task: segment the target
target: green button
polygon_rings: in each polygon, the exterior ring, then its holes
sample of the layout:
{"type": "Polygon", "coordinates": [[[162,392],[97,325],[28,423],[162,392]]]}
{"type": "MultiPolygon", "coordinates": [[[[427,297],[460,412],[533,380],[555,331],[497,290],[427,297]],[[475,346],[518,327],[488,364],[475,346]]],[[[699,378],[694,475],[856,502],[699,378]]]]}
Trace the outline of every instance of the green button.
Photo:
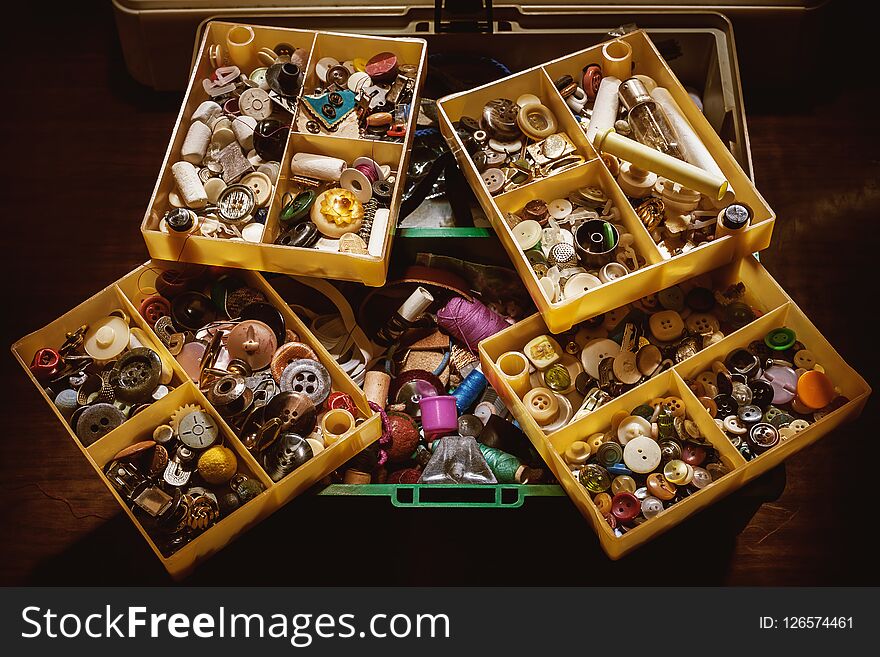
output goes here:
{"type": "Polygon", "coordinates": [[[657,298],[659,302],[665,309],[679,312],[683,310],[685,305],[685,295],[679,286],[673,286],[657,293],[657,298]]]}
{"type": "Polygon", "coordinates": [[[561,392],[571,387],[571,376],[567,368],[560,364],[553,364],[544,374],[544,379],[546,386],[555,392],[561,392]]]}
{"type": "Polygon", "coordinates": [[[789,349],[796,343],[796,335],[793,330],[786,328],[779,328],[770,331],[764,338],[765,344],[773,350],[782,351],[789,349]]]}
{"type": "Polygon", "coordinates": [[[734,302],[724,307],[724,319],[736,329],[742,328],[755,319],[754,311],[746,304],[741,302],[734,302]]]}
{"type": "Polygon", "coordinates": [[[638,406],[632,410],[631,415],[638,416],[650,421],[653,417],[654,409],[650,406],[646,404],[643,404],[638,406]]]}
{"type": "Polygon", "coordinates": [[[581,468],[578,476],[580,483],[592,493],[600,493],[611,487],[611,477],[605,468],[595,464],[588,464],[581,468]]]}
{"type": "Polygon", "coordinates": [[[300,193],[283,207],[279,216],[279,220],[283,223],[287,224],[299,221],[307,215],[316,198],[316,193],[312,190],[307,190],[300,193]]]}
{"type": "Polygon", "coordinates": [[[605,442],[598,448],[596,455],[597,459],[603,466],[608,467],[621,462],[623,457],[623,450],[619,443],[613,442],[605,442]]]}

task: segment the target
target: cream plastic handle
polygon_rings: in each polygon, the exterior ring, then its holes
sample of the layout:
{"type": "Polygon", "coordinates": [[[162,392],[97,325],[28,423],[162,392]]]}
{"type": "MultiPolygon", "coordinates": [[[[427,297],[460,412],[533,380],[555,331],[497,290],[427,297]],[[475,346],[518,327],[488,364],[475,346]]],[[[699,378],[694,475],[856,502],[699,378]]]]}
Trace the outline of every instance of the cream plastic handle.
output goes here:
{"type": "Polygon", "coordinates": [[[715,201],[723,198],[729,186],[728,181],[724,178],[710,173],[686,162],[682,161],[616,133],[613,129],[609,129],[594,136],[593,145],[598,151],[608,153],[698,192],[703,193],[715,201]]]}

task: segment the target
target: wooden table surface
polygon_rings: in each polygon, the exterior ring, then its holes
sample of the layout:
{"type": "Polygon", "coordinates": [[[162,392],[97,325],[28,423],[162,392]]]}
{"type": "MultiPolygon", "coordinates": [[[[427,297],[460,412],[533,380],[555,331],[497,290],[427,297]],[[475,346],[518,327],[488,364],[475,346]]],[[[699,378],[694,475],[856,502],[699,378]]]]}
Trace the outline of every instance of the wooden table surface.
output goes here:
{"type": "MultiPolygon", "coordinates": [[[[786,464],[618,563],[608,561],[572,504],[565,498],[531,499],[519,510],[400,510],[384,499],[342,499],[306,496],[291,503],[206,563],[187,582],[192,584],[411,585],[673,584],[790,585],[877,584],[880,578],[867,533],[877,516],[877,404],[870,401],[862,417],[788,460],[786,464]]],[[[6,196],[4,243],[6,276],[3,333],[5,345],[48,323],[148,258],[138,229],[179,108],[180,94],[159,94],[134,84],[124,68],[108,2],[95,7],[78,3],[68,15],[31,16],[29,29],[13,29],[6,112],[13,116],[4,157],[6,196]]],[[[772,245],[762,256],[763,262],[847,361],[874,383],[880,347],[874,322],[880,290],[874,256],[878,251],[876,219],[880,211],[876,81],[859,67],[871,61],[849,35],[839,44],[855,68],[845,72],[832,69],[838,58],[815,71],[814,83],[793,94],[771,84],[744,86],[756,181],[778,216],[772,245]]],[[[0,584],[164,584],[169,578],[8,352],[2,359],[4,436],[0,444],[0,527],[0,584]]],[[[858,25],[839,15],[828,24],[828,39],[850,33],[858,25]]],[[[741,53],[761,45],[739,43],[741,53]]]]}

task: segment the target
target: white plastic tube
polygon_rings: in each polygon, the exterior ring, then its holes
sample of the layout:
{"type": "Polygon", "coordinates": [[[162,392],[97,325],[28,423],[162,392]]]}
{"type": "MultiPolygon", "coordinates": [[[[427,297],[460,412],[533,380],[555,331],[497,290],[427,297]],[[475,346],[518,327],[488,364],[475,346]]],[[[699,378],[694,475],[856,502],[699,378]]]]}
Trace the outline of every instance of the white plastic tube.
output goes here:
{"type": "MultiPolygon", "coordinates": [[[[662,87],[657,87],[650,92],[652,97],[663,109],[679,138],[684,144],[688,162],[718,177],[724,178],[724,174],[711,154],[701,139],[682,112],[680,107],[667,89],[662,87]]],[[[722,200],[726,203],[733,202],[735,195],[732,187],[729,184],[722,200]]]]}
{"type": "Polygon", "coordinates": [[[693,190],[703,193],[713,200],[721,200],[729,187],[728,181],[722,176],[715,175],[693,165],[670,156],[614,132],[613,128],[597,134],[591,142],[598,151],[609,153],[693,190]]]}
{"type": "Polygon", "coordinates": [[[586,133],[588,139],[592,142],[597,134],[613,127],[618,115],[619,103],[618,89],[621,83],[620,79],[609,76],[602,79],[594,104],[589,124],[586,133]]]}
{"type": "Polygon", "coordinates": [[[185,161],[181,161],[172,165],[172,175],[175,181],[179,193],[187,207],[192,208],[200,208],[205,206],[208,200],[206,192],[203,185],[193,164],[185,161]]]}
{"type": "Polygon", "coordinates": [[[195,165],[200,164],[203,160],[210,142],[212,131],[206,124],[199,121],[194,121],[188,130],[181,149],[181,156],[185,161],[195,165]]]}
{"type": "Polygon", "coordinates": [[[342,173],[347,167],[346,162],[341,159],[317,154],[305,153],[296,153],[291,160],[290,173],[323,181],[338,181],[342,173]]]}

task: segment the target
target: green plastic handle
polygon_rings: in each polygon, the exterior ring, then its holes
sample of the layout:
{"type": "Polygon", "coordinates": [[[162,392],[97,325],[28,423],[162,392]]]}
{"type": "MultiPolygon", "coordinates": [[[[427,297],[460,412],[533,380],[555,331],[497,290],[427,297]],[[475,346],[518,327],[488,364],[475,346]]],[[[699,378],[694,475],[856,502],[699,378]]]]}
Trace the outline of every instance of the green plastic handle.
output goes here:
{"type": "Polygon", "coordinates": [[[400,508],[520,508],[528,497],[561,497],[566,495],[559,485],[526,485],[504,484],[483,486],[479,485],[383,484],[371,484],[355,485],[335,484],[322,489],[318,495],[327,496],[388,496],[393,506],[400,508]]]}

